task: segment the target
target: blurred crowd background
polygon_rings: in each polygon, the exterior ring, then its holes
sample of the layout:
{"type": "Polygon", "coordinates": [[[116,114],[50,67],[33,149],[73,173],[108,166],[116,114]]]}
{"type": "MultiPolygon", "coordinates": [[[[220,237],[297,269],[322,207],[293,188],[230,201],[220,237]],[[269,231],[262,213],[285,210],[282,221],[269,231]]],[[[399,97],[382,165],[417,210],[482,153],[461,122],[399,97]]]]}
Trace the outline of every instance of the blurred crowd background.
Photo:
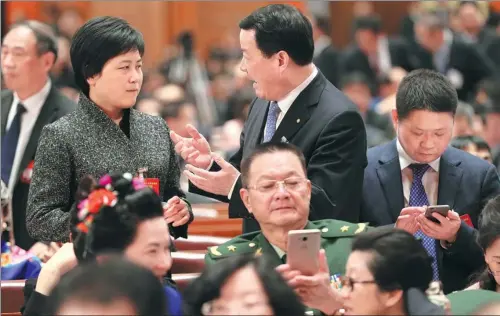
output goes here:
{"type": "MultiPolygon", "coordinates": [[[[476,47],[482,57],[479,62],[473,61],[466,51],[451,52],[460,71],[456,79],[452,73],[447,75],[458,81],[461,103],[455,125],[455,136],[463,136],[455,144],[459,146],[486,146],[486,159],[499,159],[500,131],[496,126],[500,123],[500,92],[497,88],[500,65],[500,1],[446,1],[361,1],[345,2],[302,1],[289,3],[304,11],[313,21],[315,42],[315,63],[328,79],[351,98],[363,114],[367,126],[369,147],[389,141],[395,136],[389,112],[395,105],[394,95],[401,78],[416,65],[405,53],[415,45],[428,49],[439,40],[431,31],[444,25],[456,36],[476,47]],[[441,21],[427,21],[418,36],[413,17],[421,11],[432,11],[441,17],[441,21]],[[377,52],[384,41],[388,42],[390,61],[386,66],[382,58],[372,62],[370,52],[377,52]],[[363,52],[369,59],[360,57],[363,52]]],[[[78,94],[73,80],[69,51],[72,34],[89,18],[100,15],[113,15],[123,17],[144,33],[146,44],[144,84],[136,108],[150,114],[162,116],[173,131],[186,136],[185,126],[189,123],[195,125],[211,143],[212,148],[228,157],[239,148],[239,136],[254,94],[252,87],[239,68],[240,57],[238,21],[252,10],[267,3],[262,1],[250,2],[89,2],[76,1],[62,2],[45,1],[16,2],[2,2],[3,35],[11,23],[23,19],[37,19],[51,24],[58,33],[59,57],[52,71],[53,82],[70,98],[77,100],[78,94]]]]}

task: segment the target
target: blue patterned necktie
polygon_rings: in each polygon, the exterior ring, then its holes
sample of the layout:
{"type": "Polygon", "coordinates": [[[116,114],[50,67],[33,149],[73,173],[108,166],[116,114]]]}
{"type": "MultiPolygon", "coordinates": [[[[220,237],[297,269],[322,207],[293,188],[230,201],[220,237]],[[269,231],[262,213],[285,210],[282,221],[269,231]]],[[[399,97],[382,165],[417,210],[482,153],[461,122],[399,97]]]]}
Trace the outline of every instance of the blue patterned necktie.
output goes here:
{"type": "Polygon", "coordinates": [[[19,102],[17,106],[17,111],[15,116],[11,123],[9,128],[2,137],[2,141],[1,148],[2,151],[1,156],[1,178],[7,186],[9,184],[12,168],[16,151],[21,128],[21,117],[26,110],[24,106],[19,102]]]}
{"type": "Polygon", "coordinates": [[[276,130],[276,126],[278,117],[280,112],[280,109],[277,102],[273,101],[270,104],[267,117],[263,142],[269,142],[272,138],[276,130]]]}
{"type": "MultiPolygon", "coordinates": [[[[409,202],[409,206],[420,207],[426,205],[428,207],[429,203],[422,181],[423,176],[430,166],[427,164],[411,164],[410,167],[413,172],[413,179],[410,191],[409,202]]],[[[433,259],[432,265],[433,273],[433,280],[439,280],[439,274],[437,262],[436,251],[436,241],[432,238],[426,235],[420,230],[415,233],[414,236],[422,241],[422,245],[423,245],[427,252],[433,259]]]]}

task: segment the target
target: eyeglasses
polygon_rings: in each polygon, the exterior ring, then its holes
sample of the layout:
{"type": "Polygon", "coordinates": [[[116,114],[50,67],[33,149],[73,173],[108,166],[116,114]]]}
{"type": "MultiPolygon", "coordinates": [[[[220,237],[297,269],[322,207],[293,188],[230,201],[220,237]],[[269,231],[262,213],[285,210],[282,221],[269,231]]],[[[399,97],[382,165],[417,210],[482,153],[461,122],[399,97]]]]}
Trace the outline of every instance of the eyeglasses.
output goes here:
{"type": "Polygon", "coordinates": [[[374,284],[377,282],[374,280],[356,281],[350,277],[344,276],[340,277],[340,279],[342,289],[345,288],[351,291],[352,291],[354,284],[374,284]]]}
{"type": "Polygon", "coordinates": [[[293,178],[288,178],[284,180],[280,181],[274,180],[269,180],[263,181],[253,186],[248,186],[248,189],[253,189],[258,191],[262,193],[271,193],[280,186],[289,191],[298,191],[304,189],[305,185],[310,180],[303,178],[295,177],[293,178]]]}

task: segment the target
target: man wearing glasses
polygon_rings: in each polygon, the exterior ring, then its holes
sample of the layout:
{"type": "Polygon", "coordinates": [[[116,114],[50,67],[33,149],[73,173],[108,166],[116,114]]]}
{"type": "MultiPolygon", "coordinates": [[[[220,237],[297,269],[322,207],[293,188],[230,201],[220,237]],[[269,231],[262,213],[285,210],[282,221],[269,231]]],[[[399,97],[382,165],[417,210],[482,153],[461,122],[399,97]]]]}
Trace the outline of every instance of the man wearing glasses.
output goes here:
{"type": "Polygon", "coordinates": [[[328,267],[334,280],[337,274],[343,275],[345,271],[345,266],[350,250],[352,237],[367,230],[367,224],[354,224],[332,219],[313,221],[308,221],[311,192],[311,183],[306,176],[306,169],[305,158],[298,148],[288,143],[265,143],[257,146],[250,156],[241,163],[241,174],[243,187],[239,192],[242,200],[248,210],[256,219],[262,230],[242,235],[233,239],[222,245],[209,248],[205,260],[207,264],[213,264],[220,260],[234,255],[251,254],[264,256],[276,267],[286,262],[286,255],[288,236],[290,230],[317,229],[321,230],[321,247],[326,255],[328,263],[328,267]]]}

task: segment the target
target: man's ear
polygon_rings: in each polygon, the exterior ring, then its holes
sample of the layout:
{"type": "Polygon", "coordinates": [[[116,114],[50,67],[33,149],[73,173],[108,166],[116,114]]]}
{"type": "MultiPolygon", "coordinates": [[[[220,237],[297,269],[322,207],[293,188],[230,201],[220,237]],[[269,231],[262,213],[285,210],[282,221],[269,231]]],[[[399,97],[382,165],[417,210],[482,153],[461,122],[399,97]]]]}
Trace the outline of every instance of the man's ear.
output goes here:
{"type": "Polygon", "coordinates": [[[86,80],[90,87],[91,86],[95,86],[96,83],[100,76],[100,74],[97,74],[93,76],[86,79],[86,80]]]}
{"type": "Polygon", "coordinates": [[[383,293],[384,301],[384,305],[388,308],[393,306],[403,301],[403,291],[401,290],[393,290],[395,291],[390,291],[383,293]]]}
{"type": "Polygon", "coordinates": [[[250,201],[249,192],[247,189],[243,188],[241,188],[240,191],[240,196],[242,201],[247,209],[249,213],[252,213],[252,209],[250,201]]]}
{"type": "Polygon", "coordinates": [[[391,116],[394,130],[397,131],[398,129],[399,120],[398,116],[397,111],[396,109],[392,109],[391,112],[391,116]]]}

